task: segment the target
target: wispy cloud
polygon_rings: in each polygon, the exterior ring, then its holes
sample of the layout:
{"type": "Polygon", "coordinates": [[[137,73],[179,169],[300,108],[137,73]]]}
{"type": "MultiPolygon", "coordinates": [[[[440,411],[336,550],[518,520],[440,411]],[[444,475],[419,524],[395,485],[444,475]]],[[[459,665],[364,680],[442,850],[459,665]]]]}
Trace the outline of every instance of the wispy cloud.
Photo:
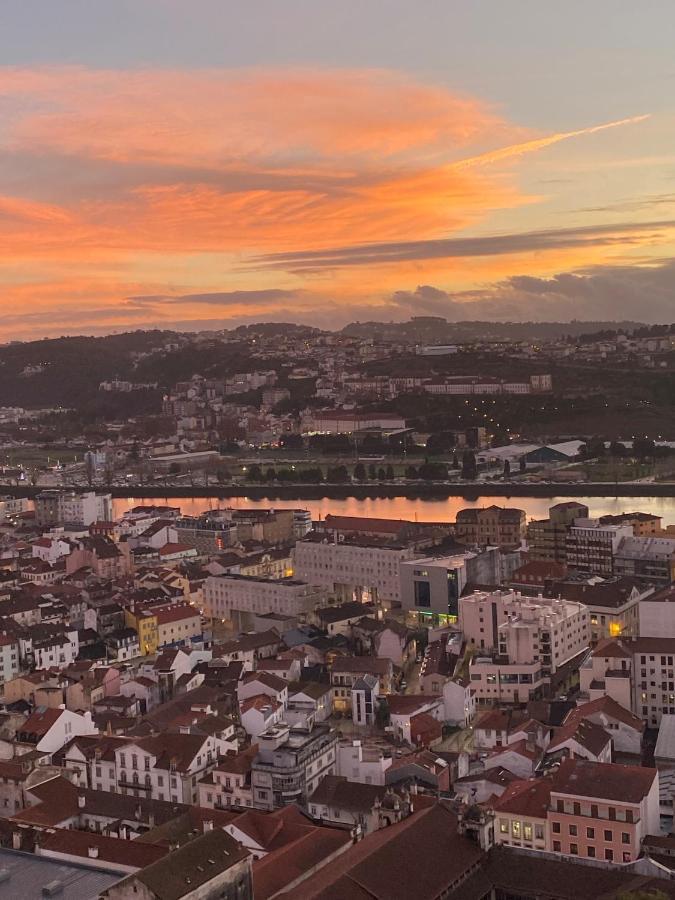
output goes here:
{"type": "Polygon", "coordinates": [[[263,255],[253,259],[251,264],[301,272],[321,269],[382,264],[402,261],[497,256],[582,247],[589,244],[594,246],[625,245],[644,242],[649,238],[658,239],[675,228],[675,220],[633,222],[582,226],[520,233],[432,240],[379,243],[333,248],[328,250],[304,251],[263,255]]]}

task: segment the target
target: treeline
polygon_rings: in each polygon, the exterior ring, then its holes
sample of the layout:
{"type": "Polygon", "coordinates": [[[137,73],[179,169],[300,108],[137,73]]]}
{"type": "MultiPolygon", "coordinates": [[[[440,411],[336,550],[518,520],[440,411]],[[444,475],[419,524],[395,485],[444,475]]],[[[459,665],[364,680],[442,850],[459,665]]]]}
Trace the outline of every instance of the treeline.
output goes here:
{"type": "MultiPolygon", "coordinates": [[[[252,465],[247,469],[245,478],[248,482],[261,484],[265,483],[338,484],[352,483],[387,482],[395,480],[397,476],[392,464],[383,465],[365,464],[360,462],[351,467],[344,465],[327,467],[325,471],[320,467],[267,467],[252,465]]],[[[467,480],[475,479],[478,471],[476,457],[472,451],[466,451],[459,457],[456,453],[451,466],[443,463],[425,461],[420,466],[410,465],[405,468],[403,474],[406,480],[439,481],[447,481],[452,475],[467,480]]]]}

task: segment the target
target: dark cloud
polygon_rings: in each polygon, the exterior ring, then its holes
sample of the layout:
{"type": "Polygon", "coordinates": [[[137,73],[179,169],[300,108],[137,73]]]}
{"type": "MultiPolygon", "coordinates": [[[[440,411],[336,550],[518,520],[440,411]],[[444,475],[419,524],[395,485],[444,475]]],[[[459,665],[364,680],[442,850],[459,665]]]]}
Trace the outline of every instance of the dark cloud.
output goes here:
{"type": "Polygon", "coordinates": [[[131,296],[124,302],[143,306],[150,305],[164,306],[169,305],[178,305],[187,303],[228,307],[232,305],[270,303],[295,299],[300,297],[302,292],[298,291],[279,289],[265,289],[261,290],[243,290],[172,295],[165,294],[131,296]]]}
{"type": "Polygon", "coordinates": [[[668,260],[658,265],[599,267],[580,272],[559,273],[547,279],[525,275],[515,276],[479,291],[452,293],[428,286],[419,286],[415,291],[399,291],[392,296],[389,306],[391,314],[406,315],[420,313],[442,315],[452,321],[467,319],[556,321],[583,320],[620,320],[633,319],[650,322],[670,322],[675,320],[675,260],[668,260]]]}
{"type": "Polygon", "coordinates": [[[522,233],[459,238],[367,244],[312,251],[303,251],[267,254],[251,258],[252,266],[289,270],[295,272],[310,272],[316,270],[430,259],[476,257],[547,251],[586,246],[628,245],[662,237],[664,230],[675,227],[675,220],[644,222],[628,222],[526,232],[522,233]]]}

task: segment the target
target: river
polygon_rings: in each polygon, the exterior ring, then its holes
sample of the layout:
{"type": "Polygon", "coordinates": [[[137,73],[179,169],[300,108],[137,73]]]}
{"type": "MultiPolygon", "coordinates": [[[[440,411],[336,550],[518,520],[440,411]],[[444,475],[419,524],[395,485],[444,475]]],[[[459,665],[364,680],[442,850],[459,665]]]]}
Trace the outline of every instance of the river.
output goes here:
{"type": "Polygon", "coordinates": [[[223,500],[213,497],[185,498],[158,497],[154,498],[117,498],[112,502],[116,518],[130,507],[138,505],[165,504],[180,507],[185,515],[194,515],[219,507],[244,508],[248,507],[301,508],[310,510],[314,519],[323,519],[327,514],[426,521],[454,521],[458,509],[493,505],[510,506],[524,509],[529,519],[547,518],[549,507],[555,503],[572,499],[587,505],[592,516],[638,511],[662,516],[664,526],[675,525],[675,499],[666,497],[623,497],[563,498],[517,497],[511,498],[483,496],[474,501],[459,497],[437,499],[415,499],[403,497],[360,499],[350,497],[339,499],[324,498],[308,500],[278,499],[254,500],[244,497],[231,497],[223,500]]]}

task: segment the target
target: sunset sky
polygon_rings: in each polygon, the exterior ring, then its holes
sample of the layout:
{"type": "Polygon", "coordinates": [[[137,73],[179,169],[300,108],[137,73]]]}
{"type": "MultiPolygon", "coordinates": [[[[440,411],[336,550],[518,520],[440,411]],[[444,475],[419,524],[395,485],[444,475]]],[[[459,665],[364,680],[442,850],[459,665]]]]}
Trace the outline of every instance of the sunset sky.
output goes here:
{"type": "Polygon", "coordinates": [[[675,6],[671,0],[563,0],[359,0],[189,0],[0,0],[0,340],[154,327],[220,328],[251,321],[299,321],[332,328],[357,319],[401,320],[422,313],[464,318],[561,320],[630,318],[650,322],[675,321],[675,6]]]}

